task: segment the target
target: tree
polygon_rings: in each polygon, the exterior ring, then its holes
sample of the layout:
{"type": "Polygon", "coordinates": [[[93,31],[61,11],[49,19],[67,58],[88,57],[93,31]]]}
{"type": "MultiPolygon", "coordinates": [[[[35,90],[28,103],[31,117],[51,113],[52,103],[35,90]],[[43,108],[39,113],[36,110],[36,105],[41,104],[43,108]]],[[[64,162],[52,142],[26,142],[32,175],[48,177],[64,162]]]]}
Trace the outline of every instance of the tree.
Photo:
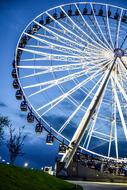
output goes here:
{"type": "Polygon", "coordinates": [[[4,132],[4,127],[5,127],[9,126],[10,120],[8,119],[9,118],[1,115],[0,116],[0,146],[4,138],[3,136],[4,132]]]}
{"type": "Polygon", "coordinates": [[[10,159],[10,163],[13,165],[15,161],[18,156],[22,156],[25,154],[22,152],[23,144],[24,146],[24,141],[26,137],[27,136],[23,134],[24,126],[17,129],[19,130],[17,132],[16,130],[14,127],[13,128],[11,123],[8,127],[9,131],[9,140],[7,142],[7,147],[9,151],[10,159]]]}

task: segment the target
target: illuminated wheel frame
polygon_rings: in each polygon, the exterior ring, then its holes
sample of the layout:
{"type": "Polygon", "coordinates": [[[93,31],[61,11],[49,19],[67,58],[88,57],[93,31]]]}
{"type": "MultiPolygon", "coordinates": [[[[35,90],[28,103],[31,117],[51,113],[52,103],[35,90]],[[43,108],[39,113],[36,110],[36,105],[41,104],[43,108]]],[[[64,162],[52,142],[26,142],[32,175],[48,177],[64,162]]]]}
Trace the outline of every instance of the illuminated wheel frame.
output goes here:
{"type": "Polygon", "coordinates": [[[124,160],[121,158],[127,156],[124,150],[121,154],[121,141],[127,146],[127,113],[127,87],[126,89],[127,76],[126,72],[127,66],[126,62],[127,16],[127,10],[122,8],[106,4],[92,3],[86,3],[82,2],[78,3],[67,4],[56,7],[44,12],[30,22],[21,35],[17,45],[16,52],[14,70],[15,68],[20,90],[23,94],[24,101],[26,101],[30,110],[34,114],[36,119],[40,121],[40,119],[46,130],[53,134],[53,135],[68,146],[76,131],[86,111],[90,112],[89,107],[90,103],[93,99],[104,78],[106,73],[115,60],[115,64],[112,69],[110,76],[99,101],[87,127],[84,132],[83,136],[80,143],[81,152],[85,153],[88,152],[92,154],[106,158],[117,160],[124,160]]]}

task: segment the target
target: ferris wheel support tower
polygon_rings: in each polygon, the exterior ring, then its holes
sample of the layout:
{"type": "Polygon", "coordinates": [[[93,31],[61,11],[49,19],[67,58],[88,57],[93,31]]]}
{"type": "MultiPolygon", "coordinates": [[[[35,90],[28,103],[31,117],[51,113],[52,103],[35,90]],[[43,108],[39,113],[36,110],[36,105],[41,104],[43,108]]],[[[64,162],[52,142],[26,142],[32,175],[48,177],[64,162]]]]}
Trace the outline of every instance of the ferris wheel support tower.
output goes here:
{"type": "Polygon", "coordinates": [[[71,141],[70,142],[69,147],[70,147],[63,156],[61,160],[61,162],[65,163],[64,168],[65,169],[67,169],[70,163],[73,158],[74,154],[75,154],[80,143],[83,137],[85,130],[87,127],[89,123],[92,118],[92,117],[96,111],[97,106],[98,106],[102,96],[105,90],[106,85],[107,85],[113,69],[114,69],[116,61],[119,56],[116,54],[114,54],[115,56],[114,60],[111,65],[108,66],[107,70],[99,88],[98,89],[95,95],[88,108],[79,125],[79,126],[76,131],[71,141]]]}

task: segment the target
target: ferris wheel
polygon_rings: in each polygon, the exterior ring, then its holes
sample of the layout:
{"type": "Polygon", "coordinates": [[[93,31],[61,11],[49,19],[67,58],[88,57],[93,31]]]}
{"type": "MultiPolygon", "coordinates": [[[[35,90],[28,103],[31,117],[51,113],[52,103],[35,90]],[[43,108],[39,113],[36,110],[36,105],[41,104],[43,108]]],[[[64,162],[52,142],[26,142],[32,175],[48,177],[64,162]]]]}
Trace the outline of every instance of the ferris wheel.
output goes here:
{"type": "Polygon", "coordinates": [[[67,168],[78,147],[82,153],[89,153],[106,158],[118,161],[127,156],[126,146],[127,148],[127,57],[127,10],[123,8],[106,4],[87,2],[74,3],[61,5],[44,12],[32,20],[23,31],[19,39],[16,49],[15,59],[13,63],[13,68],[12,75],[14,79],[13,86],[16,90],[16,99],[21,100],[21,111],[29,111],[27,118],[28,122],[37,122],[35,131],[41,133],[44,127],[48,132],[47,141],[48,145],[53,143],[54,137],[62,142],[61,147],[64,154],[62,160],[66,162],[67,168]],[[68,145],[69,149],[65,150],[68,145]]]}

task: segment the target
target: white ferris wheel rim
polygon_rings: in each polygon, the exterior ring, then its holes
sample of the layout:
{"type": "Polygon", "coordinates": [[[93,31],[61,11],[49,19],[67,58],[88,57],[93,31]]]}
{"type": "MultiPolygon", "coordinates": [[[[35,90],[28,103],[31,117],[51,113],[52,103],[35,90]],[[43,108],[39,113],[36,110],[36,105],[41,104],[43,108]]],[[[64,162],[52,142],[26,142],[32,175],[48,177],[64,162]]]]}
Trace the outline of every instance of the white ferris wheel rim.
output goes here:
{"type": "MultiPolygon", "coordinates": [[[[35,24],[36,19],[37,19],[44,14],[56,9],[59,8],[70,5],[88,4],[94,5],[93,4],[97,5],[101,5],[106,7],[106,6],[115,8],[123,10],[126,10],[127,12],[127,9],[125,8],[121,8],[123,7],[116,6],[109,4],[100,3],[92,2],[76,2],[74,3],[69,3],[57,6],[48,10],[43,12],[43,13],[40,14],[29,23],[23,31],[22,34],[21,34],[16,47],[15,59],[16,61],[16,56],[18,49],[18,45],[23,35],[26,30],[34,21],[35,24]]],[[[85,151],[95,155],[98,156],[108,159],[119,161],[126,161],[123,159],[114,158],[106,156],[105,156],[101,154],[99,154],[95,152],[84,148],[85,147],[79,147],[84,150],[85,150],[85,151]]],[[[42,117],[40,117],[40,116],[36,109],[33,106],[27,97],[26,95],[25,98],[32,109],[33,111],[34,109],[34,111],[38,117],[42,119],[47,125],[49,125],[45,120],[44,121],[42,117]]],[[[62,137],[64,139],[69,143],[71,141],[56,130],[53,127],[49,126],[51,130],[55,132],[56,135],[57,133],[57,135],[62,137]]],[[[19,79],[18,79],[20,86],[21,89],[24,95],[25,95],[25,92],[23,88],[22,89],[22,84],[21,84],[19,79]]],[[[16,67],[17,76],[18,76],[18,72],[16,67]]]]}

